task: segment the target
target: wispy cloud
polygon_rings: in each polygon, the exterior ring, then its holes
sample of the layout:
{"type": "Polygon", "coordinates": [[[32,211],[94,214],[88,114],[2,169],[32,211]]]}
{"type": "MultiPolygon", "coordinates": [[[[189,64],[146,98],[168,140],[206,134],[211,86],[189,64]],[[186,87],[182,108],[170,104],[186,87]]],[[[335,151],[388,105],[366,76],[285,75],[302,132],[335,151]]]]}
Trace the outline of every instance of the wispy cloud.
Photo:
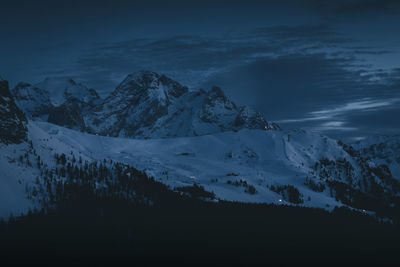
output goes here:
{"type": "MultiPolygon", "coordinates": [[[[354,117],[365,116],[369,116],[366,114],[377,113],[390,109],[395,110],[400,110],[400,98],[393,98],[391,99],[361,99],[352,101],[344,104],[310,112],[304,117],[292,119],[281,120],[277,123],[286,124],[302,124],[310,129],[323,132],[351,132],[355,133],[361,130],[356,126],[360,123],[354,123],[354,117]]],[[[371,126],[376,123],[371,119],[371,126]]],[[[350,136],[349,139],[353,140],[355,138],[350,136]]]]}
{"type": "Polygon", "coordinates": [[[332,117],[345,113],[353,111],[370,111],[378,108],[391,106],[396,103],[399,102],[400,99],[375,100],[369,99],[361,99],[363,100],[358,100],[353,102],[347,103],[341,106],[311,112],[311,115],[318,117],[325,117],[327,116],[332,117]]]}
{"type": "Polygon", "coordinates": [[[321,126],[326,127],[342,127],[346,122],[335,120],[336,118],[345,116],[350,114],[353,112],[368,112],[379,109],[384,108],[390,108],[397,107],[400,102],[400,98],[395,98],[393,99],[380,99],[382,100],[374,99],[361,99],[346,103],[345,104],[320,110],[313,111],[309,113],[304,117],[300,118],[292,119],[279,120],[278,122],[283,123],[304,122],[315,121],[328,121],[321,124],[321,126]]]}
{"type": "Polygon", "coordinates": [[[114,76],[122,76],[139,69],[149,69],[168,74],[192,87],[197,87],[213,76],[241,66],[262,60],[273,59],[281,57],[323,54],[326,58],[340,60],[342,67],[351,68],[358,68],[362,62],[357,60],[357,55],[365,53],[376,54],[391,51],[365,46],[356,46],[351,44],[355,41],[345,37],[328,25],[300,25],[296,26],[281,26],[265,27],[245,32],[237,32],[220,36],[181,35],[164,38],[139,38],[117,42],[99,44],[98,46],[90,49],[83,55],[78,58],[70,69],[78,69],[82,71],[82,76],[97,77],[98,88],[107,90],[104,85],[110,86],[114,81],[107,73],[114,73],[114,76]]]}

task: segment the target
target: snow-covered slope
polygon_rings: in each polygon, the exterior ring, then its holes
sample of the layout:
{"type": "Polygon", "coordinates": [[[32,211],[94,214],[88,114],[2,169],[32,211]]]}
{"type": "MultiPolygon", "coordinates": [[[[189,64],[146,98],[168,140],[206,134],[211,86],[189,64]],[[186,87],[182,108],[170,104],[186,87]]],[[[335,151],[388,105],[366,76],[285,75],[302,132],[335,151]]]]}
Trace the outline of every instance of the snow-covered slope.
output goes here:
{"type": "MultiPolygon", "coordinates": [[[[36,121],[29,121],[29,138],[32,143],[32,148],[21,148],[16,145],[0,147],[2,168],[10,170],[9,175],[1,178],[3,184],[12,181],[15,188],[10,190],[23,190],[25,181],[32,181],[37,174],[37,169],[12,160],[26,154],[27,150],[34,151],[33,155],[29,152],[27,157],[32,157],[31,162],[39,155],[42,161],[50,167],[55,164],[53,154],[58,153],[73,154],[88,160],[99,160],[110,159],[136,167],[173,188],[196,184],[202,185],[206,190],[215,192],[217,198],[227,200],[309,206],[330,209],[337,205],[346,205],[361,209],[369,210],[370,206],[363,206],[363,202],[356,202],[346,196],[346,192],[350,191],[366,197],[375,197],[369,187],[379,188],[386,196],[398,196],[393,179],[377,172],[379,165],[372,162],[360,160],[345,149],[341,143],[316,133],[301,130],[283,131],[272,131],[244,129],[237,132],[226,132],[203,136],[145,140],[118,138],[99,136],[72,130],[49,123],[36,121]],[[26,179],[19,184],[15,182],[22,170],[26,179]],[[338,186],[346,186],[342,192],[338,186]]],[[[25,203],[20,199],[15,199],[16,203],[25,203]]]]}
{"type": "Polygon", "coordinates": [[[9,90],[8,82],[0,78],[0,217],[7,216],[12,212],[19,213],[28,210],[24,209],[31,204],[26,198],[22,184],[21,178],[24,178],[24,169],[15,164],[16,163],[14,152],[19,151],[27,146],[27,129],[26,125],[27,121],[21,110],[17,107],[9,90]]]}
{"type": "MultiPolygon", "coordinates": [[[[41,203],[33,201],[32,196],[29,196],[27,192],[29,187],[41,180],[44,171],[53,171],[56,166],[56,161],[54,157],[55,153],[70,153],[75,150],[78,157],[79,152],[72,147],[57,139],[53,138],[51,134],[48,134],[39,128],[32,121],[28,123],[28,132],[27,141],[17,144],[0,144],[0,218],[6,218],[12,214],[17,215],[28,212],[30,209],[41,208],[41,203]]],[[[91,157],[80,156],[85,160],[91,160],[91,157]]]]}
{"type": "Polygon", "coordinates": [[[350,189],[369,194],[371,179],[377,182],[387,191],[396,194],[388,179],[388,183],[374,173],[369,176],[365,173],[370,171],[369,162],[364,162],[349,154],[339,142],[316,133],[301,130],[285,131],[272,131],[244,129],[238,132],[225,132],[216,134],[192,137],[144,140],[137,140],[96,136],[73,131],[46,123],[36,123],[36,126],[48,133],[54,138],[83,153],[99,160],[105,158],[126,163],[143,170],[161,181],[174,187],[197,183],[203,185],[208,191],[214,191],[218,198],[240,201],[276,203],[289,203],[278,187],[286,185],[292,185],[300,192],[303,205],[326,208],[335,205],[341,205],[335,197],[335,191],[339,190],[336,186],[336,182],[348,185],[350,189]],[[249,186],[253,186],[257,193],[253,194],[248,193],[249,186]],[[315,187],[327,188],[321,191],[315,187]]]}
{"type": "Polygon", "coordinates": [[[218,198],[241,201],[275,203],[290,203],[278,188],[285,185],[292,185],[300,192],[303,205],[326,208],[336,205],[341,205],[328,190],[330,180],[346,183],[356,190],[363,190],[367,192],[367,188],[359,188],[358,184],[363,180],[362,171],[363,165],[350,155],[346,151],[338,142],[316,133],[301,130],[285,131],[272,131],[244,129],[238,132],[226,132],[217,134],[194,137],[145,140],[138,140],[97,136],[71,130],[48,123],[38,122],[30,122],[30,130],[31,138],[42,147],[59,150],[62,145],[62,151],[73,151],[94,159],[101,160],[105,158],[129,164],[143,170],[157,179],[174,187],[197,183],[203,185],[208,191],[214,191],[218,198]],[[323,162],[348,162],[354,170],[350,173],[346,173],[346,169],[338,166],[336,175],[329,175],[329,166],[323,162]],[[322,190],[316,190],[310,183],[326,188],[322,190]],[[251,194],[248,190],[251,185],[257,193],[251,194]]]}

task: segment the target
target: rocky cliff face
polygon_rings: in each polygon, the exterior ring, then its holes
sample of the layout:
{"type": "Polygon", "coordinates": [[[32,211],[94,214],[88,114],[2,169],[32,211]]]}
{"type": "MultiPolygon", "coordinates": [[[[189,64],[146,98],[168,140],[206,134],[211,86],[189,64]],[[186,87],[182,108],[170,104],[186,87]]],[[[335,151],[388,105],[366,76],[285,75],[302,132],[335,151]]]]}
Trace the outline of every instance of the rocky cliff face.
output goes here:
{"type": "Polygon", "coordinates": [[[188,88],[162,75],[161,76],[156,73],[147,71],[143,71],[135,74],[128,75],[122,83],[105,99],[103,103],[94,109],[92,113],[87,115],[89,126],[93,131],[103,135],[120,136],[134,137],[141,134],[141,128],[150,127],[161,117],[165,116],[168,112],[168,108],[175,100],[188,91],[188,88]]]}
{"type": "Polygon", "coordinates": [[[60,106],[53,107],[51,111],[48,116],[47,121],[51,123],[77,130],[84,131],[86,130],[86,126],[84,120],[83,115],[88,107],[88,105],[84,102],[82,102],[74,98],[68,100],[60,106]]]}
{"type": "Polygon", "coordinates": [[[48,92],[51,104],[56,107],[61,105],[67,101],[72,98],[78,100],[83,103],[86,103],[90,105],[96,104],[99,99],[97,92],[93,89],[91,89],[86,86],[71,79],[67,78],[47,78],[34,86],[48,92]]]}
{"type": "Polygon", "coordinates": [[[50,95],[48,91],[42,89],[32,85],[28,83],[20,82],[16,86],[13,90],[13,94],[17,102],[19,107],[23,110],[28,117],[39,117],[46,118],[51,111],[53,107],[50,100],[50,95]]]}
{"type": "Polygon", "coordinates": [[[16,143],[20,143],[27,140],[27,132],[26,123],[27,121],[23,113],[17,106],[14,101],[13,97],[10,92],[8,82],[0,78],[0,142],[7,144],[16,143]]]}

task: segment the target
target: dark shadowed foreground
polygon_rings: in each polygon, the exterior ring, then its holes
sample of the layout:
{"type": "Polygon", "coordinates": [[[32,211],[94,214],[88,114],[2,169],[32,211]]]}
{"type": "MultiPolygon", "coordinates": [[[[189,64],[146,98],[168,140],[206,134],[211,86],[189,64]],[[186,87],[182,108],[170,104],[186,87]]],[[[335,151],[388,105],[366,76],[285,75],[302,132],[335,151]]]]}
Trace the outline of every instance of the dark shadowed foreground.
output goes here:
{"type": "Polygon", "coordinates": [[[101,264],[113,266],[120,264],[145,265],[241,265],[246,266],[254,264],[271,265],[284,264],[333,265],[400,264],[399,252],[400,228],[398,224],[381,223],[369,216],[341,208],[329,213],[323,210],[309,208],[224,202],[214,202],[212,193],[205,191],[200,185],[172,190],[130,167],[117,164],[111,170],[106,167],[94,174],[107,180],[111,172],[116,176],[109,185],[110,190],[96,191],[91,183],[91,167],[77,173],[71,172],[68,180],[63,184],[40,188],[34,194],[43,196],[45,210],[32,212],[28,215],[14,218],[0,224],[1,261],[14,264],[26,264],[39,263],[56,265],[101,264]],[[134,188],[134,197],[128,197],[134,188]]]}

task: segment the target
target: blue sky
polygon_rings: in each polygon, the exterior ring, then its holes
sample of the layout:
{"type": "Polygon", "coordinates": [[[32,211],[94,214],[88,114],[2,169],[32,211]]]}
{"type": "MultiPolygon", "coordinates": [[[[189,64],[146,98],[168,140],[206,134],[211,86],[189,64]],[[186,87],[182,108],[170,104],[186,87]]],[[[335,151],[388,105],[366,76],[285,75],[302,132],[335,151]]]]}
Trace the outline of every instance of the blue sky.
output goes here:
{"type": "Polygon", "coordinates": [[[114,1],[2,1],[2,16],[0,20],[0,75],[15,85],[19,80],[34,83],[50,76],[67,76],[87,84],[105,95],[112,90],[129,73],[142,69],[147,69],[167,74],[193,89],[203,88],[207,89],[217,84],[237,103],[250,105],[263,112],[268,119],[277,121],[285,128],[299,127],[321,131],[331,136],[349,140],[354,140],[370,134],[395,134],[400,132],[400,35],[398,31],[400,24],[400,3],[396,1],[355,0],[343,1],[218,1],[114,1]]]}

